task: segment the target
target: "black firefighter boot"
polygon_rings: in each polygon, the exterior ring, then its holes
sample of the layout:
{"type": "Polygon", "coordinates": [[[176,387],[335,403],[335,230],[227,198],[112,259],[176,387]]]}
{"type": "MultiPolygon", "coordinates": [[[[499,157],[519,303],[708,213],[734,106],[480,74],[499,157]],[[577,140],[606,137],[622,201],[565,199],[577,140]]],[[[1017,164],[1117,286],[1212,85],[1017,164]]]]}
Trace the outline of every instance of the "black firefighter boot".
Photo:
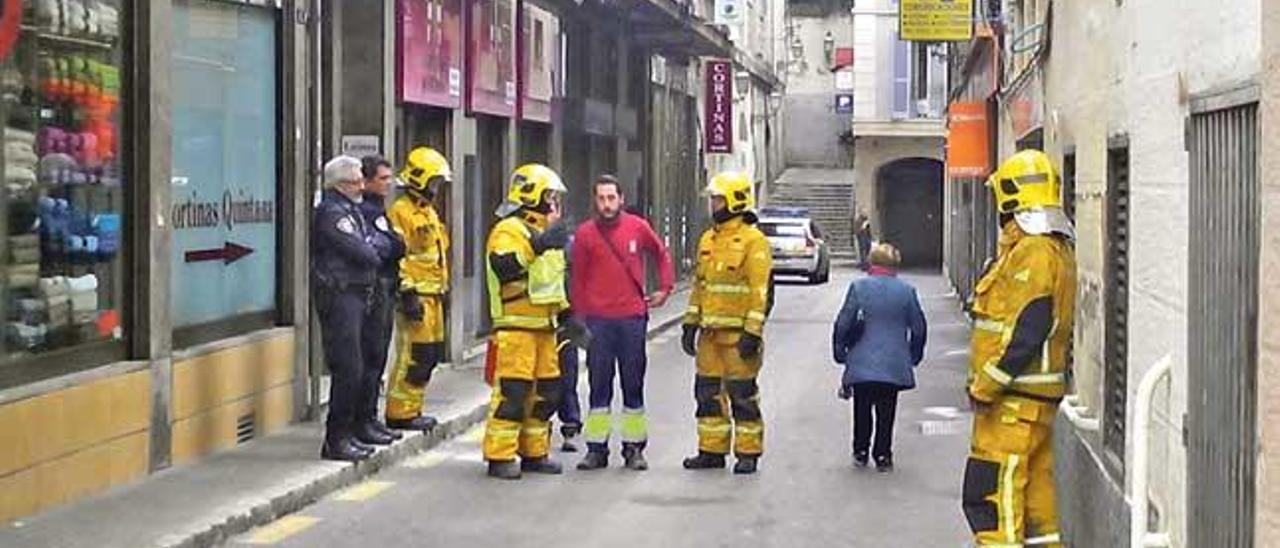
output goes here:
{"type": "Polygon", "coordinates": [[[540,474],[557,475],[561,474],[563,470],[561,464],[545,456],[538,458],[526,458],[521,460],[520,465],[520,470],[524,472],[540,474]]]}
{"type": "Polygon", "coordinates": [[[351,462],[357,462],[362,461],[368,458],[372,455],[372,451],[366,451],[355,446],[351,443],[352,439],[345,436],[333,436],[328,438],[322,443],[321,458],[325,460],[329,460],[351,462]]]}
{"type": "Polygon", "coordinates": [[[628,445],[623,447],[622,455],[623,455],[625,468],[635,471],[642,471],[647,470],[649,465],[643,454],[642,447],[638,445],[628,445]]]}
{"type": "Polygon", "coordinates": [[[437,426],[438,422],[434,417],[424,415],[420,415],[415,417],[407,419],[395,419],[387,418],[386,422],[387,426],[393,429],[402,430],[430,432],[437,426]]]}
{"type": "Polygon", "coordinates": [[[733,470],[734,474],[753,474],[757,472],[759,455],[742,455],[738,457],[733,470]]]}
{"type": "Polygon", "coordinates": [[[683,468],[693,470],[708,469],[721,469],[726,466],[725,455],[722,454],[710,453],[699,451],[698,455],[684,459],[683,468]]]}
{"type": "Polygon", "coordinates": [[[369,421],[369,425],[373,430],[392,437],[393,441],[397,441],[403,438],[403,434],[397,431],[391,429],[381,422],[375,419],[369,421]]]}
{"type": "Polygon", "coordinates": [[[596,451],[589,451],[577,466],[577,469],[586,471],[602,469],[608,467],[608,453],[596,451]]]}
{"type": "Polygon", "coordinates": [[[376,421],[368,421],[357,426],[355,436],[361,442],[367,445],[389,445],[400,438],[384,432],[375,427],[376,421]]]}
{"type": "Polygon", "coordinates": [[[513,460],[508,461],[489,461],[487,475],[495,478],[509,480],[516,480],[521,479],[522,474],[520,465],[513,460]]]}

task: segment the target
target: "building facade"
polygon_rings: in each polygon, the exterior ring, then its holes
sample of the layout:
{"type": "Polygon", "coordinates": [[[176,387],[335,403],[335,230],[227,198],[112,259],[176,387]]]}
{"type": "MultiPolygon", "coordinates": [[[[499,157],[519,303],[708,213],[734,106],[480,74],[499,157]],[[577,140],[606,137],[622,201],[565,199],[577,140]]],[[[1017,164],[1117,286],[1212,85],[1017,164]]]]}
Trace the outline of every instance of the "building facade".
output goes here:
{"type": "Polygon", "coordinates": [[[1274,329],[1267,329],[1275,305],[1265,291],[1265,260],[1274,254],[1274,213],[1266,198],[1271,183],[1260,175],[1276,156],[1266,146],[1275,105],[1272,78],[1264,68],[1266,40],[1259,2],[1196,4],[1016,1],[977,4],[978,33],[972,42],[954,47],[948,204],[948,274],[961,293],[967,295],[984,261],[992,257],[995,223],[983,181],[998,160],[1024,148],[1042,148],[1059,163],[1065,186],[1064,202],[1077,227],[1078,285],[1072,394],[1064,403],[1055,442],[1061,516],[1070,542],[1076,546],[1119,546],[1141,538],[1174,546],[1265,546],[1275,533],[1274,489],[1265,468],[1275,436],[1264,419],[1276,388],[1264,365],[1274,358],[1274,329]],[[1131,523],[1133,509],[1146,520],[1131,523]]]}
{"type": "Polygon", "coordinates": [[[946,56],[942,45],[903,41],[899,35],[897,0],[859,2],[852,10],[854,34],[852,135],[856,209],[868,215],[878,239],[895,244],[903,252],[903,265],[909,267],[940,267],[943,255],[943,203],[942,180],[945,129],[943,118],[947,86],[946,56]]]}
{"type": "Polygon", "coordinates": [[[601,1],[465,0],[101,0],[84,19],[63,17],[61,2],[32,3],[12,48],[0,48],[6,145],[1,158],[8,190],[0,202],[9,237],[0,240],[0,256],[8,261],[0,292],[6,322],[0,369],[0,520],[26,516],[268,434],[290,423],[322,417],[327,381],[308,285],[310,215],[324,161],[338,154],[383,154],[395,164],[414,146],[433,145],[450,158],[455,174],[442,214],[454,237],[447,334],[449,357],[455,363],[478,354],[489,331],[485,293],[483,241],[515,166],[539,161],[559,170],[570,188],[567,216],[577,222],[591,215],[590,184],[599,173],[620,177],[630,205],[649,217],[688,272],[707,216],[700,194],[708,166],[719,167],[702,148],[704,81],[707,60],[728,59],[744,84],[739,162],[762,184],[768,181],[769,95],[782,84],[771,70],[770,49],[734,45],[768,33],[780,2],[752,2],[750,27],[713,27],[713,4],[652,0],[623,8],[601,1]]]}
{"type": "Polygon", "coordinates": [[[0,247],[7,267],[0,297],[6,320],[0,379],[0,518],[11,519],[54,506],[272,431],[303,415],[308,404],[308,349],[307,228],[310,205],[312,101],[307,92],[313,73],[316,6],[308,2],[213,2],[202,0],[117,1],[91,2],[84,18],[64,16],[60,3],[30,4],[3,51],[5,139],[4,168],[7,190],[0,207],[8,232],[0,247]]]}

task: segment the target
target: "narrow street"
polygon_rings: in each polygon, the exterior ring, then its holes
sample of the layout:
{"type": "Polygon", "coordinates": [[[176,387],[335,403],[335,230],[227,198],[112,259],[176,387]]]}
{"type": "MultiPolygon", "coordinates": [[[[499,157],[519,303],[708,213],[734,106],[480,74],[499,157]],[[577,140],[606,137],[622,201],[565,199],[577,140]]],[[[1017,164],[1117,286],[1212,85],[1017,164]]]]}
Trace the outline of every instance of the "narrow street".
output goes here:
{"type": "Polygon", "coordinates": [[[616,448],[609,470],[582,473],[573,468],[582,454],[557,454],[567,468],[561,477],[528,477],[515,484],[485,478],[479,449],[480,428],[378,474],[293,515],[233,539],[230,545],[269,544],[290,547],[426,545],[435,546],[765,546],[963,546],[969,537],[959,507],[959,491],[967,444],[968,416],[956,410],[962,408],[967,329],[942,277],[933,274],[904,276],[917,287],[931,325],[927,356],[919,371],[919,387],[900,398],[895,445],[896,470],[888,474],[853,467],[850,456],[850,407],[836,396],[840,370],[830,362],[830,326],[854,272],[841,268],[825,286],[782,285],[766,339],[766,367],[761,379],[767,436],[761,474],[741,478],[724,471],[694,473],[681,469],[680,460],[695,449],[691,359],[679,352],[678,329],[668,330],[651,342],[646,404],[651,420],[650,471],[640,473],[622,470],[616,448]]]}

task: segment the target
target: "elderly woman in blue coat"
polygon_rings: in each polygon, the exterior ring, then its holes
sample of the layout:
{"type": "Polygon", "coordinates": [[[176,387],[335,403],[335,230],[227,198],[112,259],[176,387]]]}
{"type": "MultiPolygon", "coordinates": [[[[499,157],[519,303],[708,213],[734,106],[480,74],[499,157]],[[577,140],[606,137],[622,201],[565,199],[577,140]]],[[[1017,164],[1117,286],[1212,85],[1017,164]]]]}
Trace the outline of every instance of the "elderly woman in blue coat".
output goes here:
{"type": "Polygon", "coordinates": [[[915,387],[914,367],[922,361],[927,335],[927,326],[915,288],[895,276],[901,256],[895,247],[879,242],[871,249],[869,275],[855,280],[849,287],[845,301],[835,323],[832,339],[834,360],[844,366],[840,396],[845,399],[852,397],[854,410],[853,457],[857,466],[864,467],[868,464],[869,449],[879,471],[888,473],[893,466],[891,445],[898,393],[915,387]],[[874,430],[874,447],[871,442],[874,430]]]}

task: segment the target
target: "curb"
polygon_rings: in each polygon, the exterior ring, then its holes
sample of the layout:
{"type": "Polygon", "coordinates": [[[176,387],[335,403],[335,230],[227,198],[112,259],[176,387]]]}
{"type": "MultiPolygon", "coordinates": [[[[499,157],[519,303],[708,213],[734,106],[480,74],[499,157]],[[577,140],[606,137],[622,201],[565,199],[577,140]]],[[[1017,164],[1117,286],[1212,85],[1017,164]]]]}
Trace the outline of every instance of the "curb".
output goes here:
{"type": "Polygon", "coordinates": [[[410,434],[404,439],[376,453],[367,460],[354,464],[348,465],[270,499],[241,510],[219,522],[179,539],[159,543],[166,548],[203,548],[221,545],[233,537],[309,506],[325,496],[356,483],[416,454],[430,449],[465,432],[485,419],[488,406],[487,401],[461,414],[445,420],[429,433],[410,434]]]}
{"type": "MultiPolygon", "coordinates": [[[[236,536],[272,522],[279,518],[302,510],[330,494],[352,485],[400,462],[437,446],[463,433],[486,419],[488,405],[486,401],[465,412],[443,421],[429,433],[409,433],[405,439],[379,451],[365,461],[345,466],[303,485],[246,508],[238,510],[221,521],[177,539],[166,539],[158,545],[164,548],[207,548],[221,545],[236,536]]],[[[649,326],[646,339],[651,340],[682,321],[684,315],[678,314],[649,326]]]]}

